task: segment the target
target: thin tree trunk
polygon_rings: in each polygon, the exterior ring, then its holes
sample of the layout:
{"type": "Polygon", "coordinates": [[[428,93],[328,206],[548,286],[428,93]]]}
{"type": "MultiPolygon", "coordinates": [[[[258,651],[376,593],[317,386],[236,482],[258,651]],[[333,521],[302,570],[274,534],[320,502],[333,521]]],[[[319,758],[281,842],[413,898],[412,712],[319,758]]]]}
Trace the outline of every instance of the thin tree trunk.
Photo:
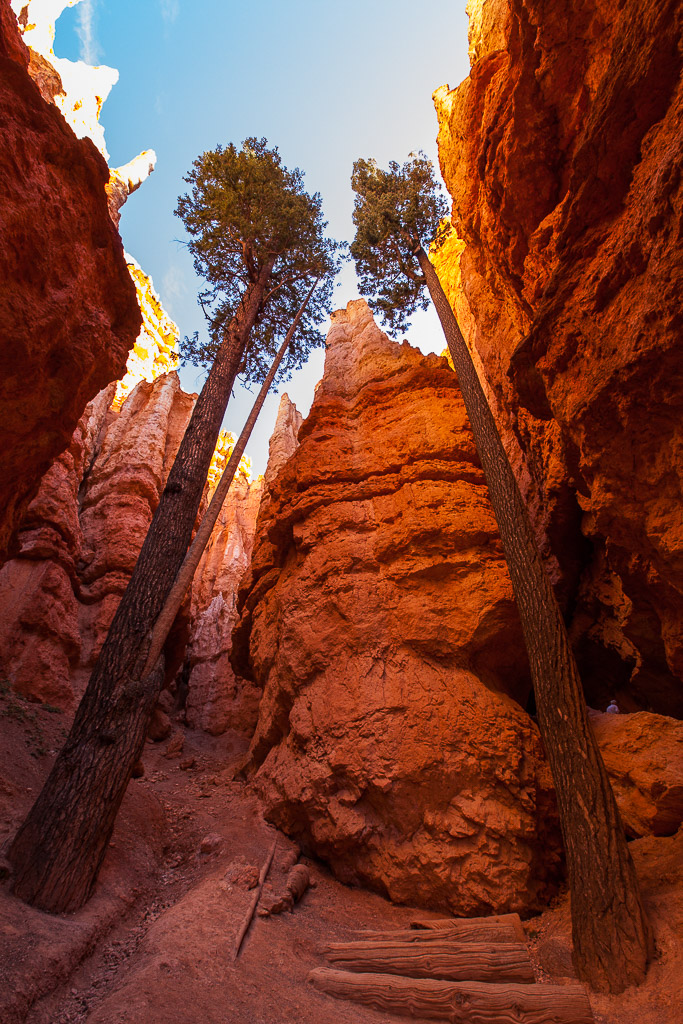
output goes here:
{"type": "Polygon", "coordinates": [[[255,424],[281,362],[314,290],[318,283],[317,278],[298,311],[288,331],[265,379],[247,420],[219,481],[208,508],[194,537],[174,583],[153,628],[146,662],[142,673],[143,677],[153,669],[183,601],[207,545],[255,424]]]}
{"type": "Polygon", "coordinates": [[[143,680],[140,673],[147,659],[150,632],[186,554],[226,406],[272,270],[272,263],[264,267],[258,279],[247,287],[198,399],[128,585],[116,613],[66,741],[39,796],[7,851],[14,873],[13,892],[36,907],[53,912],[77,910],[90,895],[113,830],[116,816],[135,764],[141,754],[149,724],[163,681],[163,666],[158,666],[143,680]]]}
{"type": "Polygon", "coordinates": [[[416,253],[445,334],[489,488],[522,625],[532,674],[540,729],[555,784],[570,884],[575,966],[580,977],[597,990],[617,992],[643,979],[653,943],[640,897],[638,884],[620,817],[604,765],[588,721],[581,682],[557,601],[543,566],[529,517],[469,352],[435,270],[422,247],[416,253]]]}

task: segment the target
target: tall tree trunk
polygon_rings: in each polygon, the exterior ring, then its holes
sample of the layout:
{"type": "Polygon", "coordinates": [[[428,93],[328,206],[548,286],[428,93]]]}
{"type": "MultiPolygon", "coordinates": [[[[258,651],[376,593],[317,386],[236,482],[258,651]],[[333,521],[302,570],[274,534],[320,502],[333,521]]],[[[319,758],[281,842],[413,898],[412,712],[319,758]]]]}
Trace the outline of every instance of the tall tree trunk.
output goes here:
{"type": "Polygon", "coordinates": [[[299,309],[287,333],[264,381],[243,429],[232,451],[207,510],[195,535],[164,605],[153,627],[145,666],[142,671],[143,677],[153,669],[184,599],[209,540],[251,434],[281,362],[314,290],[318,283],[317,278],[299,309]]]}
{"type": "Polygon", "coordinates": [[[272,270],[272,263],[264,267],[258,279],[247,287],[198,399],[128,585],[116,613],[66,741],[39,796],[11,844],[8,855],[14,871],[13,892],[36,907],[56,913],[77,910],[90,895],[114,827],[116,817],[134,766],[142,751],[148,726],[163,682],[163,664],[142,680],[141,671],[147,658],[151,630],[186,554],[226,406],[272,270]]]}
{"type": "Polygon", "coordinates": [[[555,784],[570,884],[575,966],[580,977],[597,990],[617,992],[643,979],[653,943],[620,817],[602,759],[588,721],[581,683],[559,607],[544,568],[529,517],[469,352],[435,270],[422,247],[416,254],[445,334],[489,488],[522,625],[532,674],[540,729],[555,784]]]}

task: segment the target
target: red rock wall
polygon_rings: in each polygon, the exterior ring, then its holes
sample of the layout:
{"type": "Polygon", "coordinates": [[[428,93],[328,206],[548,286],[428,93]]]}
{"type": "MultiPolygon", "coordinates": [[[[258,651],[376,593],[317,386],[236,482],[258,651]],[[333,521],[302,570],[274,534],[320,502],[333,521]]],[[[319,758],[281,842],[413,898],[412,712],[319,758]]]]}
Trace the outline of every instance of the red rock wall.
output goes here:
{"type": "Polygon", "coordinates": [[[529,686],[519,626],[487,492],[456,381],[445,360],[389,341],[374,323],[366,303],[357,300],[335,315],[327,341],[325,372],[310,413],[299,431],[299,446],[274,479],[259,518],[251,569],[240,590],[241,621],[233,637],[233,665],[264,689],[249,759],[270,820],[330,863],[340,879],[367,884],[395,899],[471,914],[495,910],[532,908],[548,893],[559,863],[556,835],[537,728],[522,708],[529,686]]]}
{"type": "Polygon", "coordinates": [[[128,581],[197,397],[181,391],[176,372],[139,384],[118,412],[109,409],[116,385],[110,385],[86,409],[67,451],[51,466],[27,512],[19,534],[19,555],[0,568],[0,666],[3,676],[14,689],[30,698],[69,708],[88,676],[128,581]]]}
{"type": "Polygon", "coordinates": [[[105,188],[110,175],[106,163],[89,140],[78,140],[56,107],[44,100],[28,72],[28,55],[7,0],[0,0],[0,359],[3,369],[0,385],[0,562],[5,559],[16,526],[54,458],[67,448],[85,406],[105,385],[123,375],[127,355],[140,329],[141,319],[134,287],[127,270],[121,240],[109,216],[105,188]]]}
{"type": "Polygon", "coordinates": [[[683,8],[670,0],[655,4],[524,0],[471,3],[471,74],[457,89],[436,91],[441,169],[453,200],[453,222],[458,236],[436,260],[488,389],[571,624],[589,701],[601,707],[616,693],[623,707],[683,715],[683,520],[681,512],[683,266],[682,119],[681,48],[683,8]]]}

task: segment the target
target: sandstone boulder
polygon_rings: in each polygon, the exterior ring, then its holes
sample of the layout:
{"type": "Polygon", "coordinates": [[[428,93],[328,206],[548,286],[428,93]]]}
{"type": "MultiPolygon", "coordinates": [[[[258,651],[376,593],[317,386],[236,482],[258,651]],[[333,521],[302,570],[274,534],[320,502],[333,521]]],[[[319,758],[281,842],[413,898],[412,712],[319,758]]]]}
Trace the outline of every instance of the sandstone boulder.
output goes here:
{"type": "Polygon", "coordinates": [[[531,909],[550,892],[560,863],[556,822],[537,729],[523,708],[529,687],[526,659],[508,577],[487,492],[456,380],[445,360],[390,341],[375,325],[365,301],[356,301],[335,315],[328,338],[325,371],[310,413],[299,432],[299,446],[275,478],[259,518],[251,568],[240,591],[241,621],[234,635],[233,665],[263,688],[257,728],[250,749],[250,761],[269,819],[330,865],[342,880],[369,885],[393,898],[464,914],[531,909]]]}
{"type": "Polygon", "coordinates": [[[592,714],[591,722],[615,795],[627,834],[632,838],[675,835],[683,822],[683,723],[665,716],[642,713],[621,715],[592,714]]]}

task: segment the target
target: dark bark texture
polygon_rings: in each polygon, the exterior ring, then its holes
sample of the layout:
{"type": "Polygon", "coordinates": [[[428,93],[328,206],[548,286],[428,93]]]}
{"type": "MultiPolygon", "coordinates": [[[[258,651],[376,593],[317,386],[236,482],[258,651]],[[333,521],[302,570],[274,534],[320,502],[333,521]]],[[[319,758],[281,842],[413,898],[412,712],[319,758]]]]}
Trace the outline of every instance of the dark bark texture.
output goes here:
{"type": "Polygon", "coordinates": [[[588,722],[582,687],[560,609],[545,571],[528,515],[465,341],[435,271],[423,249],[417,255],[447,341],[490,492],[523,629],[534,686],[540,728],[556,790],[570,883],[575,966],[580,977],[597,990],[618,992],[643,980],[653,942],[621,820],[603,763],[588,722]]]}
{"type": "Polygon", "coordinates": [[[163,683],[163,660],[144,680],[141,673],[148,653],[151,630],[171,588],[189,546],[210,463],[231,390],[240,367],[248,337],[260,307],[272,266],[265,266],[258,280],[248,286],[198,399],[131,578],[115,616],[66,741],[39,796],[9,848],[8,855],[14,871],[14,894],[35,906],[54,913],[77,910],[87,899],[93,889],[134,764],[142,753],[148,726],[163,683]]]}

